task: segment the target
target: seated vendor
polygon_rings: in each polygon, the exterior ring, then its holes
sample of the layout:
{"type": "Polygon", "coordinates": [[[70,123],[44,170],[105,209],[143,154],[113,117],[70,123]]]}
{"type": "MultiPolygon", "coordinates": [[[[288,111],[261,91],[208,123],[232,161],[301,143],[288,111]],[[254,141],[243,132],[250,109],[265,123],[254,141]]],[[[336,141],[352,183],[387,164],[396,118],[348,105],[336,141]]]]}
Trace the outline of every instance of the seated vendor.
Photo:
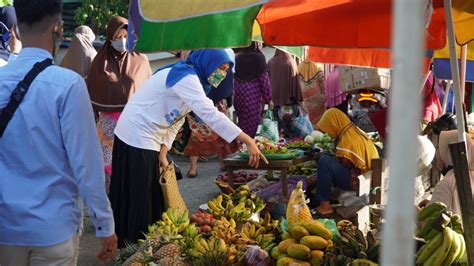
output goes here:
{"type": "Polygon", "coordinates": [[[333,213],[330,203],[332,187],[334,186],[344,190],[358,190],[358,176],[370,170],[372,159],[379,158],[375,145],[372,142],[357,126],[353,125],[347,116],[341,111],[335,108],[331,108],[324,113],[317,125],[320,131],[328,134],[335,140],[336,150],[335,158],[324,154],[318,161],[317,170],[316,193],[312,200],[319,204],[317,210],[321,215],[333,213]]]}
{"type": "MultiPolygon", "coordinates": [[[[452,159],[449,150],[449,144],[457,142],[457,133],[456,129],[451,131],[444,131],[440,133],[438,150],[436,155],[438,164],[437,167],[444,169],[443,172],[444,178],[435,186],[430,203],[435,202],[444,202],[450,210],[461,215],[461,211],[454,172],[452,168],[452,159]]],[[[471,138],[467,137],[467,152],[469,156],[468,161],[471,171],[471,187],[474,192],[474,172],[472,168],[474,165],[472,161],[473,159],[473,144],[471,138]]]]}

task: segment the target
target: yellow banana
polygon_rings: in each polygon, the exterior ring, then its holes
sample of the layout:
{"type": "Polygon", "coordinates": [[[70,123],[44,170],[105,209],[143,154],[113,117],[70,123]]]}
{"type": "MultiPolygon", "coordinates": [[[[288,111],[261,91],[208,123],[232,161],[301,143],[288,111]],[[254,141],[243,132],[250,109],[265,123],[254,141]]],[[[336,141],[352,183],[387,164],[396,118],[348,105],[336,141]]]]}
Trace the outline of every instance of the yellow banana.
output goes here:
{"type": "Polygon", "coordinates": [[[234,219],[232,218],[231,217],[229,223],[231,227],[232,228],[236,228],[236,223],[234,219]]]}
{"type": "Polygon", "coordinates": [[[232,209],[232,212],[236,213],[240,213],[244,211],[245,209],[245,202],[240,202],[239,204],[232,209]]]}
{"type": "Polygon", "coordinates": [[[452,264],[458,256],[459,253],[461,248],[460,238],[459,238],[457,233],[453,231],[453,239],[451,247],[449,251],[444,260],[442,265],[444,265],[448,266],[452,264]]]}
{"type": "Polygon", "coordinates": [[[209,251],[210,249],[208,244],[205,240],[201,238],[199,241],[199,242],[203,247],[206,251],[209,251]]]}
{"type": "Polygon", "coordinates": [[[251,224],[250,229],[249,235],[251,239],[252,237],[252,240],[255,236],[256,229],[254,224],[251,224]]]}
{"type": "Polygon", "coordinates": [[[207,249],[206,251],[205,247],[202,246],[199,240],[195,240],[194,242],[194,246],[195,250],[203,254],[206,254],[207,253],[207,249]]]}
{"type": "Polygon", "coordinates": [[[450,227],[446,227],[443,231],[443,242],[440,247],[436,250],[437,255],[433,262],[432,266],[439,266],[441,265],[448,254],[451,247],[453,243],[453,231],[450,227]]]}
{"type": "Polygon", "coordinates": [[[203,254],[200,252],[194,249],[189,249],[187,252],[190,256],[195,257],[201,257],[203,254]]]}
{"type": "Polygon", "coordinates": [[[221,252],[226,253],[227,251],[227,246],[223,239],[219,238],[217,241],[218,245],[217,244],[218,248],[218,251],[221,252]]]}
{"type": "Polygon", "coordinates": [[[456,262],[460,261],[463,256],[465,255],[466,249],[466,245],[464,237],[462,234],[458,234],[458,237],[460,241],[460,251],[458,255],[455,260],[455,262],[456,262]]]}
{"type": "Polygon", "coordinates": [[[224,210],[223,205],[222,207],[223,197],[220,193],[216,198],[216,201],[215,202],[217,207],[221,209],[222,210],[224,210]]]}

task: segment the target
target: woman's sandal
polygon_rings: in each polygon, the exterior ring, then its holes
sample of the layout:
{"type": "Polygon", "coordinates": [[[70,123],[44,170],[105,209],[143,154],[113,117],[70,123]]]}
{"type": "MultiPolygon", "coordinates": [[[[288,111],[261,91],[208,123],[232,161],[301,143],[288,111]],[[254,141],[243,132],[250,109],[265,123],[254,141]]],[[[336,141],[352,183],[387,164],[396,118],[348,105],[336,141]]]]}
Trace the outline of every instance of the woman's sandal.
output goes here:
{"type": "Polygon", "coordinates": [[[195,174],[191,174],[189,170],[187,173],[187,177],[190,178],[196,178],[198,175],[198,173],[197,170],[195,174]]]}

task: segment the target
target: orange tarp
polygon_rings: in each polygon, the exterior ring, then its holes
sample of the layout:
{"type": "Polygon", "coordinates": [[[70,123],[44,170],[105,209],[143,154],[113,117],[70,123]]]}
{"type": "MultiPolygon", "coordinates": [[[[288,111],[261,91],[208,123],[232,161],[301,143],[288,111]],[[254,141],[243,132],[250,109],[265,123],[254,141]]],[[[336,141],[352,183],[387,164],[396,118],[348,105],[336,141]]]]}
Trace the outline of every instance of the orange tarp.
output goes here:
{"type": "Polygon", "coordinates": [[[340,64],[358,66],[372,67],[379,68],[391,68],[392,61],[391,60],[391,51],[387,50],[375,49],[355,49],[333,48],[329,48],[309,47],[308,55],[311,61],[318,62],[334,64],[340,64]]]}
{"type": "MultiPolygon", "coordinates": [[[[263,6],[257,18],[261,28],[263,40],[267,43],[273,45],[305,45],[323,47],[348,48],[377,48],[386,49],[391,48],[392,0],[280,0],[267,3],[263,6]]],[[[440,49],[444,47],[446,40],[446,33],[443,7],[437,5],[434,10],[427,36],[428,48],[433,49],[440,49]]]]}

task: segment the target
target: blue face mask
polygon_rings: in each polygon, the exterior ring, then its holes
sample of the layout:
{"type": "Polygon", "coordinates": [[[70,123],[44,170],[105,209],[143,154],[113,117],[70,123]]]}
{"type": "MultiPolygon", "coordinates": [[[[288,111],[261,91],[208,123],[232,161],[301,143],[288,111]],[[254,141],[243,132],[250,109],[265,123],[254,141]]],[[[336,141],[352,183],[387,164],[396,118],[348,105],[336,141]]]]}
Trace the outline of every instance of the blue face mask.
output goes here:
{"type": "Polygon", "coordinates": [[[227,73],[227,71],[217,68],[209,77],[208,80],[209,84],[215,88],[217,88],[220,84],[226,77],[227,73]]]}
{"type": "Polygon", "coordinates": [[[126,51],[126,38],[120,38],[122,39],[115,40],[111,40],[111,44],[112,46],[117,52],[122,53],[126,51]]]}

